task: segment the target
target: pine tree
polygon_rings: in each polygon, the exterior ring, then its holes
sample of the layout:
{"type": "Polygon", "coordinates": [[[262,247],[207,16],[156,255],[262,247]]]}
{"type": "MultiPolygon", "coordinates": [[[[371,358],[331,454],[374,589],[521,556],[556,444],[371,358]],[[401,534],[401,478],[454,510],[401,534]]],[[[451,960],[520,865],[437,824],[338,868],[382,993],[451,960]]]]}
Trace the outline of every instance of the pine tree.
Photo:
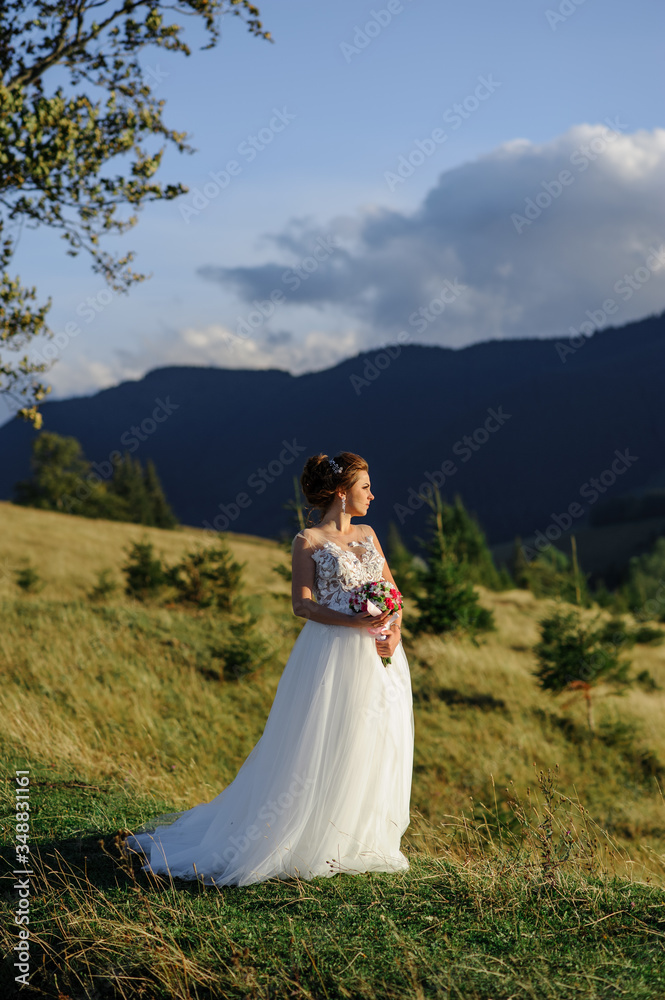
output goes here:
{"type": "Polygon", "coordinates": [[[459,564],[460,570],[466,579],[474,583],[481,584],[489,589],[500,590],[506,586],[506,580],[496,567],[489,549],[485,535],[475,516],[466,511],[460,495],[456,494],[452,505],[442,502],[441,507],[442,531],[447,541],[447,545],[459,564]]]}
{"type": "Polygon", "coordinates": [[[592,603],[588,582],[589,575],[573,565],[569,557],[555,546],[551,544],[540,550],[530,560],[526,557],[521,537],[515,536],[511,565],[515,586],[530,590],[537,597],[552,597],[589,607],[592,603]]]}
{"type": "Polygon", "coordinates": [[[88,517],[131,522],[171,529],[179,523],[166,500],[153,462],[149,459],[144,472],[138,459],[134,460],[127,452],[115,462],[111,480],[103,480],[94,472],[77,439],[44,431],[33,440],[30,478],[17,482],[14,488],[14,503],[88,517]]]}
{"type": "Polygon", "coordinates": [[[24,557],[24,565],[19,569],[15,571],[15,579],[18,586],[26,593],[37,593],[44,588],[45,582],[42,578],[37,568],[32,565],[28,557],[24,557]]]}
{"type": "Polygon", "coordinates": [[[558,694],[564,691],[580,692],[585,699],[589,730],[594,731],[592,692],[601,684],[611,685],[617,693],[634,682],[629,675],[630,660],[620,659],[620,651],[608,635],[607,623],[599,626],[583,624],[577,611],[565,612],[557,609],[538,622],[542,638],[533,648],[539,662],[534,674],[541,688],[558,694]]]}
{"type": "Polygon", "coordinates": [[[417,572],[414,557],[402,540],[397,526],[392,520],[389,524],[387,539],[387,560],[392,574],[402,595],[406,598],[415,598],[417,591],[417,572]]]}
{"type": "Polygon", "coordinates": [[[154,556],[153,545],[145,536],[138,542],[133,542],[128,552],[128,557],[122,568],[126,578],[125,594],[143,601],[158,595],[167,581],[167,577],[160,558],[154,556]]]}
{"type": "MultiPolygon", "coordinates": [[[[124,499],[118,496],[111,490],[107,484],[104,484],[103,490],[96,499],[95,513],[89,515],[110,520],[127,522],[130,521],[128,505],[124,499]]],[[[85,513],[85,509],[81,509],[80,514],[85,513]]]]}
{"type": "MultiPolygon", "coordinates": [[[[293,475],[294,498],[287,501],[283,504],[284,508],[293,512],[293,516],[292,520],[299,531],[305,529],[305,522],[304,509],[305,505],[301,490],[301,485],[296,475],[293,475]]],[[[291,540],[289,538],[289,546],[291,540]]]]}
{"type": "Polygon", "coordinates": [[[148,458],[143,475],[144,486],[150,507],[153,525],[160,528],[171,529],[175,528],[179,523],[176,517],[167,501],[153,461],[148,458]]]}
{"type": "Polygon", "coordinates": [[[576,579],[569,557],[553,545],[548,545],[528,564],[526,571],[527,586],[536,597],[551,597],[566,601],[572,604],[577,603],[577,594],[579,586],[581,605],[589,607],[592,603],[588,588],[588,575],[578,571],[576,579]]]}
{"type": "Polygon", "coordinates": [[[220,533],[212,545],[205,546],[199,545],[184,555],[180,562],[166,571],[166,578],[177,590],[176,603],[204,608],[213,607],[221,611],[230,612],[238,610],[242,602],[240,596],[243,570],[246,564],[235,561],[224,537],[220,533]]]}
{"type": "Polygon", "coordinates": [[[511,564],[512,574],[516,587],[524,589],[528,589],[529,585],[528,572],[528,562],[524,554],[521,537],[519,535],[515,537],[511,564]]]}
{"type": "MultiPolygon", "coordinates": [[[[304,501],[298,476],[293,476],[294,497],[283,504],[283,508],[292,512],[291,522],[297,533],[305,528],[304,501]]],[[[291,566],[279,563],[272,566],[273,571],[289,583],[293,580],[291,566]]],[[[291,533],[284,530],[278,540],[281,546],[290,559],[293,540],[291,533]]]]}
{"type": "Polygon", "coordinates": [[[424,632],[438,634],[456,630],[469,633],[475,639],[476,633],[495,629],[493,613],[478,604],[478,596],[468,576],[468,564],[465,568],[455,552],[454,543],[444,533],[444,507],[438,487],[434,486],[434,499],[427,499],[433,513],[428,517],[431,530],[430,539],[426,547],[428,555],[427,569],[418,575],[422,590],[415,598],[420,614],[418,619],[408,624],[414,635],[424,632]]]}
{"type": "Polygon", "coordinates": [[[135,504],[136,522],[148,526],[155,526],[155,523],[150,498],[147,491],[142,467],[139,458],[130,459],[133,469],[131,476],[132,489],[135,497],[135,504]]]}
{"type": "Polygon", "coordinates": [[[665,537],[659,536],[650,551],[637,556],[632,556],[629,561],[628,578],[620,589],[620,595],[637,620],[642,621],[653,619],[665,622],[665,587],[662,583],[665,579],[665,537]]]}
{"type": "Polygon", "coordinates": [[[110,490],[124,501],[127,513],[127,520],[133,523],[138,523],[154,527],[153,516],[139,459],[134,460],[129,453],[125,452],[123,456],[116,461],[113,476],[109,485],[110,490]]]}

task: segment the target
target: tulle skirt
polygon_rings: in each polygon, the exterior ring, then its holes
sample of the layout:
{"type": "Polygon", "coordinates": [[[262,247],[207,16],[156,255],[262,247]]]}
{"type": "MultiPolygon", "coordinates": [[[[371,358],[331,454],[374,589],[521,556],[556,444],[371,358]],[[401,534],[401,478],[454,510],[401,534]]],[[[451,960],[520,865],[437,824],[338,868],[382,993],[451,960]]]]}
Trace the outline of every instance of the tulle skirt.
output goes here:
{"type": "Polygon", "coordinates": [[[209,885],[246,885],[275,877],[308,879],[337,873],[392,872],[409,869],[408,861],[400,849],[400,838],[408,826],[413,759],[414,725],[411,683],[407,660],[401,642],[392,655],[392,663],[384,667],[367,630],[307,621],[299,634],[281,676],[263,733],[232,782],[211,801],[162,818],[173,822],[146,824],[124,841],[127,848],[147,856],[142,870],[200,881],[209,885]]]}

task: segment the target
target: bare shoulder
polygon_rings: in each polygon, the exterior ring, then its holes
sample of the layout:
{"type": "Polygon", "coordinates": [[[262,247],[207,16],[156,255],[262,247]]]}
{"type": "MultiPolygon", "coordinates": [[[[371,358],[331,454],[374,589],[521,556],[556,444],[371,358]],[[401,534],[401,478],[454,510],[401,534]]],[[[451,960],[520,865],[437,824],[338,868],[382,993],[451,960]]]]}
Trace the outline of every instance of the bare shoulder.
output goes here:
{"type": "Polygon", "coordinates": [[[365,523],[357,526],[363,531],[363,534],[368,534],[372,535],[374,539],[378,542],[378,537],[376,532],[370,524],[365,523]]]}
{"type": "Polygon", "coordinates": [[[293,537],[292,542],[292,548],[296,546],[298,543],[307,545],[311,545],[311,538],[308,533],[309,529],[302,529],[293,537]]]}
{"type": "Polygon", "coordinates": [[[314,527],[306,527],[299,532],[298,535],[306,540],[311,545],[317,537],[317,529],[314,527]]]}
{"type": "Polygon", "coordinates": [[[317,538],[316,529],[308,527],[300,530],[294,537],[292,543],[292,547],[299,543],[305,548],[312,549],[316,547],[317,538]]]}

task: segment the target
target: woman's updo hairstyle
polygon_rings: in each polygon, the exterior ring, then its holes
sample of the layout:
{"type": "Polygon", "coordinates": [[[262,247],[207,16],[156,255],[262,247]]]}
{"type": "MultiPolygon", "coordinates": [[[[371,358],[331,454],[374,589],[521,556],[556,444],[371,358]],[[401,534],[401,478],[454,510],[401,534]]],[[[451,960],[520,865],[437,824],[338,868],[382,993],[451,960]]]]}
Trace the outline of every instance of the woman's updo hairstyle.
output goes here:
{"type": "Polygon", "coordinates": [[[353,485],[359,473],[369,470],[365,459],[354,453],[345,451],[333,456],[321,453],[309,457],[306,462],[300,480],[303,493],[310,506],[325,513],[333,502],[338,490],[345,491],[353,485]],[[330,461],[331,457],[337,466],[341,467],[342,472],[336,472],[330,461]]]}

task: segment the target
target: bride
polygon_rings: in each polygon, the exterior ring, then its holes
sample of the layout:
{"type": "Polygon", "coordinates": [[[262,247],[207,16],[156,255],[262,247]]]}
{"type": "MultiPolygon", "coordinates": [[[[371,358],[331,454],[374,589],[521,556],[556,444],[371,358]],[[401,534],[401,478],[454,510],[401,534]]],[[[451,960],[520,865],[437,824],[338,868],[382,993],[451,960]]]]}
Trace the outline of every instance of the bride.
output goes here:
{"type": "Polygon", "coordinates": [[[246,885],[276,877],[309,879],[338,873],[395,872],[410,867],[399,845],[408,824],[413,759],[414,723],[409,666],[400,640],[399,619],[391,626],[387,639],[374,639],[366,629],[383,624],[391,612],[375,617],[349,610],[349,590],[358,584],[383,578],[395,584],[377,537],[370,524],[350,522],[365,515],[373,497],[366,461],[352,452],[342,452],[333,458],[320,454],[308,458],[300,480],[307,502],[322,513],[318,523],[299,532],[292,541],[292,601],[294,613],[306,620],[285,665],[263,733],[230,784],[211,801],[165,817],[168,822],[158,826],[155,820],[124,840],[127,849],[146,855],[142,870],[218,885],[246,885]],[[384,667],[381,657],[392,657],[384,667]]]}

